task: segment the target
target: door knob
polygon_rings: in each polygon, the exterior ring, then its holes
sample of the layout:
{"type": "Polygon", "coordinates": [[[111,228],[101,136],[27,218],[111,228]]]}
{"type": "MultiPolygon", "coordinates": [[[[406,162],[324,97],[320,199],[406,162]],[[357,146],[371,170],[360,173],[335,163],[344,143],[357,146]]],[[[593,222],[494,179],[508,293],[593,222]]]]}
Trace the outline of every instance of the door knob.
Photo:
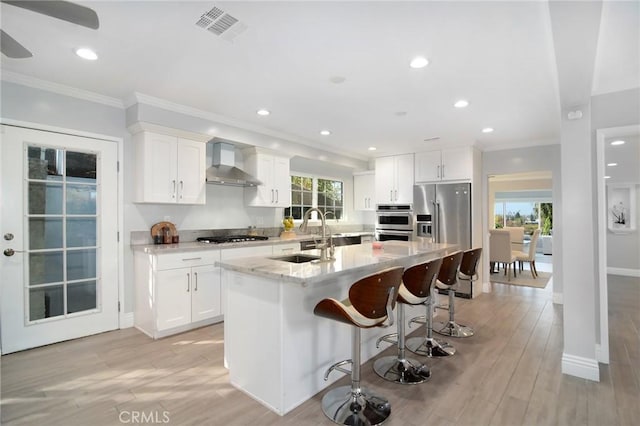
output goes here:
{"type": "Polygon", "coordinates": [[[8,248],[4,250],[3,254],[8,257],[12,256],[16,253],[24,253],[24,251],[16,250],[9,248],[8,248]]]}
{"type": "Polygon", "coordinates": [[[8,241],[12,240],[14,237],[15,236],[11,233],[8,233],[4,234],[4,239],[8,241]]]}

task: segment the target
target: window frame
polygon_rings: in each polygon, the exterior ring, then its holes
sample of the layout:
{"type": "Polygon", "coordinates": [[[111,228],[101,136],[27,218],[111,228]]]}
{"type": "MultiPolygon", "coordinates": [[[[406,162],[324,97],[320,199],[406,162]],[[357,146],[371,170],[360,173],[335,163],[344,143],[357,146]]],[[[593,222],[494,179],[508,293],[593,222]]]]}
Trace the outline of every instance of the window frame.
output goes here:
{"type": "MultiPolygon", "coordinates": [[[[295,177],[308,178],[312,179],[312,202],[311,204],[312,208],[318,208],[318,184],[320,179],[342,183],[342,215],[340,219],[332,218],[326,218],[326,222],[329,224],[334,224],[339,223],[340,220],[346,221],[347,219],[345,200],[345,183],[343,179],[323,175],[319,175],[301,172],[291,171],[290,174],[290,178],[295,177]]],[[[313,211],[309,219],[309,224],[314,225],[319,225],[321,222],[316,211],[313,211]]],[[[302,214],[300,219],[294,218],[294,224],[298,225],[302,223],[304,214],[302,214]]],[[[294,207],[293,202],[293,186],[291,192],[291,197],[292,203],[288,208],[290,209],[294,207]]],[[[286,212],[287,208],[283,208],[283,219],[287,217],[286,212]]],[[[303,206],[301,204],[295,206],[303,206]]]]}

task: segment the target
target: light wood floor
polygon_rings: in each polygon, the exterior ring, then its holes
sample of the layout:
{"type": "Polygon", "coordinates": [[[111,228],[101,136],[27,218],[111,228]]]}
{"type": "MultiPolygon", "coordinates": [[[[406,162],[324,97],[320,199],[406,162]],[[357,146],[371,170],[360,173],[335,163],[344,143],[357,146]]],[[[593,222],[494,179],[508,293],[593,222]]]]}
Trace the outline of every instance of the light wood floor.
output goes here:
{"type": "MultiPolygon", "coordinates": [[[[639,279],[609,276],[611,365],[601,365],[601,383],[561,375],[560,368],[562,346],[562,307],[551,303],[552,291],[495,284],[493,293],[482,295],[472,301],[456,300],[458,322],[474,325],[476,336],[466,339],[452,339],[459,353],[446,359],[427,360],[434,374],[428,383],[415,386],[401,386],[385,382],[373,373],[370,362],[363,366],[363,383],[391,401],[392,414],[387,424],[412,426],[431,425],[632,425],[640,419],[640,284],[639,279]]],[[[284,417],[279,417],[228,384],[227,372],[223,367],[223,328],[221,324],[157,341],[151,340],[134,329],[121,330],[5,356],[1,359],[1,424],[58,425],[103,425],[134,424],[132,415],[145,413],[147,423],[180,425],[329,425],[320,408],[321,393],[284,417]]],[[[260,362],[260,350],[256,347],[256,362],[260,362]]],[[[346,377],[337,384],[347,384],[346,377]]]]}

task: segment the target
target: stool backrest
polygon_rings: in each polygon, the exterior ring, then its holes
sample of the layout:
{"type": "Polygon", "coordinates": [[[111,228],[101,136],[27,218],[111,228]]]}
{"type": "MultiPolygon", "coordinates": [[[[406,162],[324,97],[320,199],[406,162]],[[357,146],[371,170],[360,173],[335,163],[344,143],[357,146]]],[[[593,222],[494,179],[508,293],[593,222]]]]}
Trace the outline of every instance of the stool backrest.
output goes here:
{"type": "Polygon", "coordinates": [[[393,291],[393,295],[391,308],[395,307],[398,290],[402,279],[403,267],[393,267],[363,278],[352,285],[349,291],[349,300],[352,305],[359,313],[368,318],[373,319],[379,319],[387,316],[387,305],[391,288],[393,291]]]}
{"type": "Polygon", "coordinates": [[[466,250],[463,254],[460,266],[460,273],[468,276],[472,276],[476,275],[477,267],[482,252],[482,248],[476,248],[474,249],[466,250]]]}
{"type": "Polygon", "coordinates": [[[415,296],[421,298],[425,298],[430,294],[430,290],[440,269],[442,262],[441,257],[433,260],[410,267],[404,271],[402,281],[407,290],[415,296]]]}
{"type": "Polygon", "coordinates": [[[458,270],[462,261],[463,253],[462,251],[457,251],[442,257],[442,264],[437,278],[439,282],[448,286],[454,286],[457,282],[458,270]]]}

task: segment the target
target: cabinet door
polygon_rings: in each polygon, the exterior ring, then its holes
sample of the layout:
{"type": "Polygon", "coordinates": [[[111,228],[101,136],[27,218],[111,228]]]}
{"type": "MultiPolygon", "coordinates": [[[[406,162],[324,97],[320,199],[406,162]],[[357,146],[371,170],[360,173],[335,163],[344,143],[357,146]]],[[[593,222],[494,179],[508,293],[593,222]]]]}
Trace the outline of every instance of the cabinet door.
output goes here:
{"type": "Polygon", "coordinates": [[[394,202],[395,177],[394,162],[394,157],[382,157],[375,160],[375,183],[376,203],[382,204],[386,204],[394,202]]]}
{"type": "Polygon", "coordinates": [[[191,322],[191,268],[182,268],[177,269],[158,271],[156,274],[155,291],[156,319],[156,329],[159,331],[185,325],[191,322]]]}
{"type": "Polygon", "coordinates": [[[192,268],[191,313],[191,321],[194,322],[210,318],[221,315],[221,273],[220,268],[213,265],[205,265],[192,268]]]}
{"type": "Polygon", "coordinates": [[[363,174],[354,175],[354,210],[360,210],[371,211],[375,210],[374,196],[375,196],[375,173],[367,173],[363,174]]]}
{"type": "Polygon", "coordinates": [[[436,151],[415,153],[415,183],[430,182],[439,181],[441,178],[441,151],[436,151]]]}
{"type": "Polygon", "coordinates": [[[472,148],[466,147],[443,150],[442,153],[442,180],[468,180],[472,179],[473,165],[472,148]]]}
{"type": "Polygon", "coordinates": [[[281,244],[273,245],[273,255],[277,256],[282,255],[286,255],[301,251],[300,250],[300,245],[299,241],[294,243],[281,244]]]}
{"type": "Polygon", "coordinates": [[[177,143],[177,202],[184,204],[205,204],[206,198],[206,146],[204,143],[180,138],[177,143]]]}
{"type": "Polygon", "coordinates": [[[289,207],[291,204],[291,186],[290,167],[289,158],[285,157],[274,157],[272,165],[273,168],[272,181],[273,188],[275,192],[274,206],[281,207],[289,207]]]}
{"type": "Polygon", "coordinates": [[[149,133],[145,133],[140,137],[143,139],[141,149],[137,149],[137,156],[136,160],[140,168],[144,171],[142,175],[138,175],[137,179],[142,179],[142,194],[138,197],[140,202],[172,203],[176,202],[177,190],[177,166],[175,158],[176,154],[177,138],[171,136],[149,133]]]}
{"type": "Polygon", "coordinates": [[[405,155],[396,156],[395,161],[396,186],[394,189],[394,203],[413,203],[414,169],[414,158],[413,154],[407,154],[405,155]]]}

